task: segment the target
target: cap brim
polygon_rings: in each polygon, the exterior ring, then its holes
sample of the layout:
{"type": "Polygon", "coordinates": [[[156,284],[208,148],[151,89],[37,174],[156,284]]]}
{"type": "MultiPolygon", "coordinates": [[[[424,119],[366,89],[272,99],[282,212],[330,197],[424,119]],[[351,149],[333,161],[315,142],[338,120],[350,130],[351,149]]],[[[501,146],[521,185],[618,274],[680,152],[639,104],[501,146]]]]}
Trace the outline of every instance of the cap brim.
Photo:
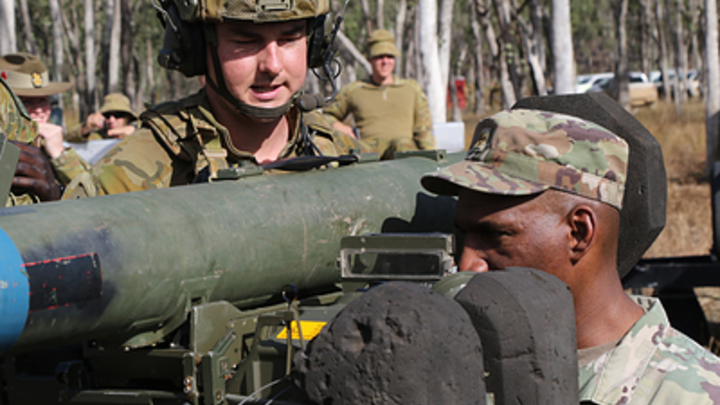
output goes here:
{"type": "Polygon", "coordinates": [[[72,83],[66,82],[51,82],[46,86],[38,88],[11,88],[18,96],[35,97],[48,96],[60,93],[67,91],[72,88],[72,83]]]}
{"type": "Polygon", "coordinates": [[[421,179],[422,186],[429,191],[439,195],[446,195],[457,196],[461,188],[479,192],[500,195],[519,196],[536,194],[551,188],[550,186],[527,180],[511,175],[503,173],[485,164],[465,160],[435,172],[424,175],[421,179]]]}

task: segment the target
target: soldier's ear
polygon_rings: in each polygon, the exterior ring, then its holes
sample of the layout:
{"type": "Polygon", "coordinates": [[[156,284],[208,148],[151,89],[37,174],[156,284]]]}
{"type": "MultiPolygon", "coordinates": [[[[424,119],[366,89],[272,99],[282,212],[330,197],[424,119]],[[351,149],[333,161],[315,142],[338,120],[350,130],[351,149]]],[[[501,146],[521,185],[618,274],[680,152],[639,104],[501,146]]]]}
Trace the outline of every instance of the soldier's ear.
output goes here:
{"type": "Polygon", "coordinates": [[[596,241],[598,228],[598,217],[592,207],[583,203],[574,207],[568,214],[566,218],[568,229],[568,238],[570,253],[570,259],[574,265],[587,254],[596,241]]]}

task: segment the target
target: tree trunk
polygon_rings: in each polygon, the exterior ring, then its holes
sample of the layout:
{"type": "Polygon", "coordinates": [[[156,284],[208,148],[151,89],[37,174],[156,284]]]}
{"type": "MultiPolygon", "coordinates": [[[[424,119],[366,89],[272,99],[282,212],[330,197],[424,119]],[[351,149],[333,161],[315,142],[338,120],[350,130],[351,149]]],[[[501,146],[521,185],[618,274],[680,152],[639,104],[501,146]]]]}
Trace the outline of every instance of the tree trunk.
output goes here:
{"type": "Polygon", "coordinates": [[[376,16],[378,29],[385,29],[384,22],[384,0],[377,0],[377,5],[376,16]]]}
{"type": "Polygon", "coordinates": [[[543,24],[544,4],[539,0],[532,0],[530,6],[531,22],[533,34],[533,43],[537,50],[537,54],[543,73],[545,73],[547,68],[546,55],[546,49],[544,39],[544,28],[543,24]]]}
{"type": "MultiPolygon", "coordinates": [[[[63,26],[62,21],[61,8],[58,0],[49,0],[49,4],[51,20],[53,44],[54,78],[55,82],[64,80],[62,74],[64,67],[63,26]]],[[[63,97],[59,97],[59,107],[63,108],[63,97]]]]}
{"type": "Polygon", "coordinates": [[[459,103],[458,90],[455,79],[455,76],[460,74],[460,70],[467,56],[467,45],[464,41],[461,45],[460,54],[456,65],[453,74],[449,79],[449,85],[451,97],[452,113],[452,121],[457,122],[461,122],[463,121],[461,109],[459,103]]]}
{"type": "MultiPolygon", "coordinates": [[[[673,97],[677,115],[682,114],[682,102],[678,96],[679,88],[679,72],[680,68],[679,57],[679,49],[678,30],[676,26],[677,22],[677,18],[674,23],[670,17],[671,13],[672,15],[669,5],[669,1],[665,0],[665,7],[667,11],[666,17],[668,26],[673,34],[673,64],[675,73],[671,85],[671,93],[673,97]]],[[[674,10],[676,15],[679,10],[674,10]]]]}
{"type": "MultiPolygon", "coordinates": [[[[511,9],[509,0],[493,0],[494,7],[499,25],[500,34],[498,38],[499,41],[501,72],[505,71],[508,75],[508,79],[512,84],[513,95],[512,96],[512,101],[508,107],[515,103],[515,101],[521,97],[521,79],[518,70],[518,50],[513,40],[512,30],[511,9]]],[[[508,88],[503,88],[503,97],[510,100],[505,93],[505,90],[510,90],[509,86],[508,88]]]]}
{"type": "Polygon", "coordinates": [[[474,102],[474,113],[477,115],[482,115],[485,111],[483,85],[483,63],[482,40],[481,29],[479,19],[474,17],[478,15],[476,3],[474,0],[469,2],[471,29],[472,27],[474,50],[473,55],[474,61],[473,68],[473,79],[471,83],[473,84],[475,93],[474,102]]]}
{"type": "MultiPolygon", "coordinates": [[[[483,0],[475,0],[477,9],[477,18],[485,33],[486,39],[495,63],[501,90],[502,98],[502,109],[508,109],[516,102],[515,91],[513,84],[510,79],[507,63],[501,52],[496,36],[488,15],[488,4],[483,4],[483,0]]],[[[492,95],[490,101],[492,106],[492,95]]]]}
{"type": "Polygon", "coordinates": [[[372,68],[369,62],[359,50],[355,46],[351,40],[341,31],[338,31],[337,39],[339,40],[339,44],[341,48],[345,49],[363,68],[368,76],[369,78],[372,74],[372,68]]]}
{"type": "Polygon", "coordinates": [[[15,4],[14,0],[0,0],[0,55],[17,52],[17,44],[15,22],[15,4]]]}
{"type": "Polygon", "coordinates": [[[80,93],[84,93],[86,89],[85,70],[85,66],[82,57],[82,50],[80,44],[80,25],[75,0],[70,0],[70,5],[66,8],[68,17],[62,18],[64,30],[67,36],[70,60],[70,66],[75,79],[76,86],[74,86],[72,90],[73,111],[77,112],[80,118],[84,117],[87,112],[88,106],[80,100],[80,93]]]}
{"type": "Polygon", "coordinates": [[[121,0],[121,43],[122,73],[123,93],[130,99],[131,105],[135,105],[136,101],[136,65],[133,50],[133,29],[131,7],[130,0],[121,0]]]}
{"type": "Polygon", "coordinates": [[[570,16],[570,5],[569,0],[552,0],[552,42],[551,49],[553,58],[555,78],[554,83],[554,94],[567,94],[574,93],[575,89],[575,67],[572,42],[572,34],[570,16]]]}
{"type": "Polygon", "coordinates": [[[146,73],[148,85],[150,90],[150,94],[148,102],[152,105],[157,104],[156,91],[156,84],[153,67],[154,66],[155,56],[152,45],[152,41],[149,37],[146,41],[146,73]]]}
{"type": "Polygon", "coordinates": [[[396,60],[395,72],[400,75],[404,75],[407,73],[402,71],[404,52],[403,46],[406,27],[407,5],[407,0],[399,0],[396,7],[395,34],[395,44],[399,54],[396,60]]]}
{"type": "Polygon", "coordinates": [[[38,54],[38,47],[33,34],[32,29],[29,10],[27,0],[19,0],[20,8],[22,17],[23,27],[23,31],[25,39],[25,47],[30,53],[34,54],[38,54]]]}
{"type": "Polygon", "coordinates": [[[629,82],[629,74],[627,58],[627,45],[626,24],[628,4],[628,0],[616,0],[613,4],[616,28],[617,58],[615,68],[615,76],[613,84],[613,96],[624,108],[630,108],[630,103],[628,86],[629,82]]]}
{"type": "MultiPolygon", "coordinates": [[[[706,76],[707,80],[706,97],[706,171],[709,173],[718,159],[717,151],[718,147],[718,126],[720,123],[718,117],[720,109],[720,74],[718,50],[718,29],[717,6],[716,0],[705,0],[706,20],[705,40],[706,46],[706,76]]],[[[714,197],[715,192],[711,193],[714,197]]]]}
{"type": "Polygon", "coordinates": [[[658,32],[658,37],[660,45],[660,66],[662,77],[662,83],[665,101],[669,103],[671,96],[671,91],[669,75],[668,56],[667,36],[665,32],[665,25],[666,17],[663,10],[663,0],[656,0],[656,24],[658,32]]]}
{"type": "Polygon", "coordinates": [[[676,94],[676,98],[679,98],[681,107],[687,101],[687,93],[686,88],[688,65],[687,50],[685,44],[685,32],[683,23],[684,7],[684,2],[681,0],[676,0],[676,32],[677,50],[675,55],[676,57],[676,77],[678,81],[678,85],[676,94]]]}
{"type": "Polygon", "coordinates": [[[652,12],[650,5],[650,0],[639,0],[639,6],[640,4],[642,22],[641,27],[641,69],[647,76],[650,72],[651,68],[651,52],[650,35],[652,12]]]}
{"type": "Polygon", "coordinates": [[[434,124],[446,122],[446,96],[445,87],[448,82],[442,82],[440,60],[438,52],[437,23],[438,14],[436,0],[419,0],[418,6],[419,12],[418,30],[420,35],[419,50],[421,55],[423,70],[427,78],[425,89],[427,94],[432,120],[434,124]]]}
{"type": "Polygon", "coordinates": [[[364,19],[365,23],[366,35],[369,35],[373,30],[372,17],[368,0],[361,0],[361,5],[364,19]]]}
{"type": "Polygon", "coordinates": [[[113,93],[119,91],[120,61],[121,24],[121,0],[108,0],[108,6],[112,8],[112,12],[111,27],[109,41],[109,52],[108,59],[107,84],[105,90],[105,94],[113,93]]]}
{"type": "Polygon", "coordinates": [[[690,0],[691,14],[691,26],[690,31],[692,52],[694,67],[697,71],[698,75],[698,79],[701,83],[705,83],[705,70],[701,53],[699,41],[698,39],[702,36],[703,31],[699,21],[702,11],[699,6],[698,0],[690,0]]]}
{"type": "Polygon", "coordinates": [[[534,87],[534,94],[542,96],[548,95],[546,87],[545,78],[537,44],[535,42],[536,37],[534,33],[533,27],[526,23],[522,17],[518,15],[517,20],[521,28],[523,42],[528,63],[530,67],[532,80],[534,87]]]}
{"type": "Polygon", "coordinates": [[[95,33],[94,29],[95,13],[95,9],[94,0],[84,0],[84,33],[86,76],[86,90],[84,95],[85,105],[92,111],[98,111],[98,103],[96,95],[96,75],[97,63],[95,51],[95,33]]]}
{"type": "Polygon", "coordinates": [[[441,0],[441,5],[439,21],[440,21],[440,41],[439,56],[441,72],[441,79],[442,83],[448,83],[450,75],[450,54],[452,43],[452,23],[453,9],[455,0],[441,0]]]}

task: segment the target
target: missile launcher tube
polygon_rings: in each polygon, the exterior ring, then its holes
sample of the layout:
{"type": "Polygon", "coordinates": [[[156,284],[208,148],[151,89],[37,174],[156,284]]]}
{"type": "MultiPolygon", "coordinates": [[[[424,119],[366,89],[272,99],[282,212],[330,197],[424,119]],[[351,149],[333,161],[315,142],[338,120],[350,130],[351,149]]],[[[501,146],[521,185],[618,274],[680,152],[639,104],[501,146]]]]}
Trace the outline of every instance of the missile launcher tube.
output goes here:
{"type": "Polygon", "coordinates": [[[0,321],[0,353],[15,353],[85,340],[104,339],[131,347],[151,344],[184,322],[192,304],[222,300],[230,302],[242,309],[272,302],[286,284],[294,284],[301,293],[331,288],[340,278],[336,266],[341,236],[386,231],[451,231],[455,200],[426,194],[420,186],[420,175],[462,159],[460,154],[437,159],[417,157],[300,173],[262,175],[227,181],[0,210],[0,321]]]}

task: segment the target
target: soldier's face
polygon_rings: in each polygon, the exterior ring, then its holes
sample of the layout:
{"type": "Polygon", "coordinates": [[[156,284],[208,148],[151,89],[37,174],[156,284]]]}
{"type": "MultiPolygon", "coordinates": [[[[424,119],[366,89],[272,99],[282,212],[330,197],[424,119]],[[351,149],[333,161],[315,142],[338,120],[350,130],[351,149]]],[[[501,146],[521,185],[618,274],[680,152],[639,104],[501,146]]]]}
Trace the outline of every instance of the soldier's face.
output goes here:
{"type": "Polygon", "coordinates": [[[39,123],[47,123],[49,120],[51,112],[51,103],[48,96],[33,97],[21,96],[20,99],[31,118],[33,120],[39,123]]]}
{"type": "Polygon", "coordinates": [[[461,190],[455,217],[457,226],[466,233],[459,270],[481,272],[504,269],[512,266],[529,267],[545,271],[558,277],[568,283],[567,263],[569,263],[567,247],[570,240],[569,229],[563,216],[549,206],[545,193],[533,196],[517,197],[490,195],[467,190],[461,190]]]}
{"type": "Polygon", "coordinates": [[[395,57],[391,55],[380,55],[370,59],[374,81],[380,83],[386,80],[392,76],[395,65],[395,57]]]}
{"type": "MultiPolygon", "coordinates": [[[[279,23],[257,24],[250,22],[225,22],[217,25],[218,46],[217,51],[228,90],[236,99],[253,106],[267,108],[282,106],[297,92],[301,89],[305,80],[307,47],[306,34],[306,21],[298,20],[279,23]]],[[[211,59],[208,54],[209,75],[216,81],[215,74],[211,59]]]]}

